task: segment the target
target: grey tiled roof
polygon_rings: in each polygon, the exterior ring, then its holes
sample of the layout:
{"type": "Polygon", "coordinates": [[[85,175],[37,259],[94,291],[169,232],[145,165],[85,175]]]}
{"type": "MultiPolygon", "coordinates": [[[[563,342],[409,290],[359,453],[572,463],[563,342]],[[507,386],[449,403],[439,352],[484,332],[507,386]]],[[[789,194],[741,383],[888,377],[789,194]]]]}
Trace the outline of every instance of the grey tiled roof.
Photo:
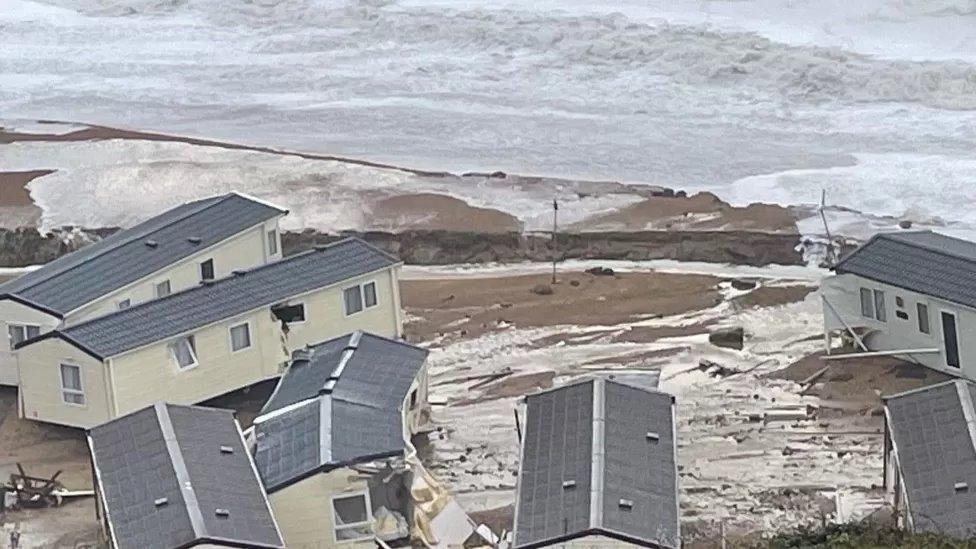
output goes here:
{"type": "Polygon", "coordinates": [[[423,367],[429,351],[405,343],[362,332],[357,332],[310,347],[297,355],[303,355],[291,364],[259,418],[255,421],[256,461],[259,472],[268,490],[278,489],[315,471],[334,466],[399,454],[404,450],[402,411],[409,389],[423,367]]]}
{"type": "Polygon", "coordinates": [[[206,541],[226,541],[237,547],[279,548],[284,546],[232,412],[218,409],[169,405],[161,403],[94,428],[88,433],[102,501],[106,509],[112,535],[119,549],[172,549],[206,541]],[[218,516],[218,509],[228,511],[227,516],[218,516]]]}
{"type": "Polygon", "coordinates": [[[0,286],[0,296],[12,295],[62,315],[120,288],[139,280],[199,251],[229,238],[240,232],[287,212],[235,193],[231,193],[178,206],[129,229],[124,230],[51,262],[38,269],[0,286]],[[190,237],[200,238],[198,243],[189,242],[190,237]],[[147,241],[155,241],[156,247],[147,246],[147,241]]]}
{"type": "Polygon", "coordinates": [[[849,273],[927,295],[976,308],[976,243],[958,239],[927,231],[918,232],[884,233],[875,236],[836,265],[834,270],[838,273],[849,273]]]}
{"type": "Polygon", "coordinates": [[[598,379],[574,384],[528,396],[516,504],[514,548],[540,547],[589,535],[603,535],[647,547],[680,547],[680,538],[672,397],[665,393],[650,391],[609,380],[598,379]]]}
{"type": "Polygon", "coordinates": [[[301,294],[394,265],[399,261],[386,253],[360,240],[351,238],[206,284],[143,303],[58,331],[50,332],[39,337],[62,337],[100,357],[109,357],[265,306],[271,305],[301,294]]]}
{"type": "Polygon", "coordinates": [[[976,536],[976,452],[966,416],[976,418],[973,404],[976,388],[973,384],[959,379],[886,398],[885,403],[889,426],[903,480],[914,529],[920,532],[937,532],[961,539],[976,536]],[[957,491],[954,485],[961,482],[967,483],[968,489],[957,491]]]}

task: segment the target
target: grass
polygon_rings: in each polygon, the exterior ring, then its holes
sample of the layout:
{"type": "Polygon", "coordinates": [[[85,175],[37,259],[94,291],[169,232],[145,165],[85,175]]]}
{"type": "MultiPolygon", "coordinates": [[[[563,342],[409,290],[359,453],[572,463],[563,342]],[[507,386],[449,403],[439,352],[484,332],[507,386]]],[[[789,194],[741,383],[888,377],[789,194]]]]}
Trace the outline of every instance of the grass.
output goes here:
{"type": "Polygon", "coordinates": [[[960,540],[937,534],[912,534],[889,525],[867,520],[846,524],[829,524],[823,527],[801,528],[791,532],[777,535],[762,545],[771,549],[809,548],[814,549],[825,548],[860,549],[885,549],[889,548],[910,549],[940,549],[976,549],[976,539],[960,540]]]}

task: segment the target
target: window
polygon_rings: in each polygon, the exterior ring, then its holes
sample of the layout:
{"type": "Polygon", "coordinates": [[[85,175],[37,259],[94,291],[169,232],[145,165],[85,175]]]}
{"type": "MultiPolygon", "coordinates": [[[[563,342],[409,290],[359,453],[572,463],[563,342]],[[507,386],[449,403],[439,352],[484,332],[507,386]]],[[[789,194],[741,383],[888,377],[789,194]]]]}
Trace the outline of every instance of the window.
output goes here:
{"type": "Polygon", "coordinates": [[[193,336],[186,336],[179,339],[170,344],[171,351],[180,369],[188,369],[198,365],[197,357],[195,353],[195,345],[193,336]]]}
{"type": "Polygon", "coordinates": [[[886,322],[885,297],[884,292],[880,290],[874,290],[875,318],[879,321],[886,322]]]}
{"type": "Polygon", "coordinates": [[[918,326],[919,332],[926,334],[930,334],[929,315],[927,305],[923,303],[917,303],[918,326]]]}
{"type": "Polygon", "coordinates": [[[215,276],[214,273],[214,262],[212,258],[200,263],[201,281],[213,280],[215,276]]]}
{"type": "Polygon", "coordinates": [[[10,348],[13,349],[15,345],[39,335],[40,333],[40,327],[36,325],[8,324],[8,335],[10,342],[10,348]]]}
{"type": "Polygon", "coordinates": [[[269,255],[274,255],[278,253],[278,243],[277,230],[273,229],[267,232],[268,247],[268,251],[269,255]]]}
{"type": "Polygon", "coordinates": [[[943,332],[943,338],[945,359],[947,366],[954,368],[960,368],[960,359],[956,321],[956,316],[952,313],[946,311],[942,311],[941,316],[943,332]]]}
{"type": "Polygon", "coordinates": [[[860,288],[860,294],[861,308],[862,316],[869,318],[874,318],[874,305],[871,290],[864,288],[860,288]]]}
{"type": "Polygon", "coordinates": [[[131,305],[131,300],[128,298],[118,301],[117,304],[117,308],[120,310],[126,309],[130,307],[131,305]]]}
{"type": "Polygon", "coordinates": [[[250,347],[251,345],[249,327],[249,323],[247,322],[230,327],[231,344],[231,348],[233,352],[239,351],[250,347]]]}
{"type": "Polygon", "coordinates": [[[169,280],[165,280],[160,282],[155,285],[155,294],[156,298],[164,297],[170,295],[171,291],[171,286],[169,280]]]}
{"type": "Polygon", "coordinates": [[[297,304],[289,305],[285,304],[274,306],[271,309],[274,316],[287,324],[300,323],[304,322],[306,320],[305,311],[305,307],[303,303],[299,303],[297,304]]]}
{"type": "Polygon", "coordinates": [[[409,404],[409,409],[413,409],[416,407],[417,403],[418,393],[418,389],[416,389],[410,393],[409,404]]]}
{"type": "Polygon", "coordinates": [[[85,405],[85,397],[82,386],[80,367],[75,365],[65,364],[60,364],[60,370],[62,394],[65,403],[77,405],[85,405]]]}
{"type": "Polygon", "coordinates": [[[333,520],[335,537],[335,541],[343,541],[373,538],[372,527],[372,519],[368,493],[364,492],[353,495],[335,497],[332,501],[333,520]]]}
{"type": "Polygon", "coordinates": [[[374,307],[378,302],[375,282],[370,282],[365,284],[349,287],[344,290],[344,298],[346,316],[359,312],[365,308],[374,307]]]}
{"type": "Polygon", "coordinates": [[[896,307],[900,307],[898,308],[904,307],[904,302],[902,297],[900,296],[896,296],[895,300],[896,304],[896,307]]]}
{"type": "Polygon", "coordinates": [[[361,289],[359,285],[344,289],[345,314],[348,316],[360,312],[362,309],[361,289]]]}
{"type": "Polygon", "coordinates": [[[376,287],[375,282],[371,282],[364,285],[363,288],[364,305],[368,308],[376,305],[377,303],[376,287]]]}

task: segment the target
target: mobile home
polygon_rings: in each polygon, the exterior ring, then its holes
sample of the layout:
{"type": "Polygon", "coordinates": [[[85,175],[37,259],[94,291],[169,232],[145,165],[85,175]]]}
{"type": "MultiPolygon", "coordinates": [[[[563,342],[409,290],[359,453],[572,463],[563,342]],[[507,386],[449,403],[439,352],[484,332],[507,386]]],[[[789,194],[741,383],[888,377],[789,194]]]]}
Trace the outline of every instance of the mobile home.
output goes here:
{"type": "Polygon", "coordinates": [[[391,338],[401,335],[398,277],[399,260],[360,240],[348,239],[249,270],[236,271],[229,276],[67,327],[53,330],[18,345],[20,377],[20,414],[29,419],[87,428],[121,416],[160,400],[180,404],[194,404],[279,375],[291,352],[317,341],[362,328],[391,338]]]}
{"type": "Polygon", "coordinates": [[[51,330],[68,326],[194,286],[205,280],[223,277],[235,270],[252,268],[282,258],[278,222],[288,211],[235,192],[182,205],[60,258],[0,286],[0,344],[0,385],[18,385],[16,345],[51,330]]]}

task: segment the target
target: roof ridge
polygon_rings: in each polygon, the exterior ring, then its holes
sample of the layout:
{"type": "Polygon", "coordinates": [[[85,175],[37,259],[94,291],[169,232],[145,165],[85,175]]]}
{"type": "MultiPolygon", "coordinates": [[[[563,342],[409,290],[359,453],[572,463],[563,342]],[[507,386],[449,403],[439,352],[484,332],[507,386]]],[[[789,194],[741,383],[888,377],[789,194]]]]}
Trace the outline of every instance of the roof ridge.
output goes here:
{"type": "MultiPolygon", "coordinates": [[[[15,295],[37,286],[42,283],[69,272],[84,264],[101,257],[125,245],[136,241],[158,231],[171,226],[220,203],[230,197],[234,193],[227,193],[197,200],[183,203],[145,220],[141,223],[146,223],[174,209],[215,199],[211,202],[189,211],[185,214],[170,221],[150,231],[142,231],[135,233],[105,249],[98,252],[93,256],[82,262],[46,276],[41,275],[37,280],[24,287],[12,292],[15,295]]],[[[110,236],[123,233],[125,229],[110,236]]]]}
{"type": "Polygon", "coordinates": [[[153,406],[174,473],[180,488],[180,494],[184,501],[184,505],[194,533],[197,538],[207,536],[206,524],[186,465],[185,458],[180,447],[169,413],[169,404],[162,402],[157,402],[153,406]]]}
{"type": "MultiPolygon", "coordinates": [[[[224,277],[204,283],[203,282],[176,292],[171,293],[165,296],[144,301],[123,309],[109,311],[103,314],[55,331],[63,333],[115,315],[130,313],[136,310],[184,295],[223,284],[242,275],[233,273],[224,277]]],[[[235,271],[244,275],[273,267],[326,250],[322,248],[308,250],[271,262],[256,266],[249,269],[244,269],[235,271]]],[[[357,239],[349,238],[328,245],[328,248],[357,239]]]]}

